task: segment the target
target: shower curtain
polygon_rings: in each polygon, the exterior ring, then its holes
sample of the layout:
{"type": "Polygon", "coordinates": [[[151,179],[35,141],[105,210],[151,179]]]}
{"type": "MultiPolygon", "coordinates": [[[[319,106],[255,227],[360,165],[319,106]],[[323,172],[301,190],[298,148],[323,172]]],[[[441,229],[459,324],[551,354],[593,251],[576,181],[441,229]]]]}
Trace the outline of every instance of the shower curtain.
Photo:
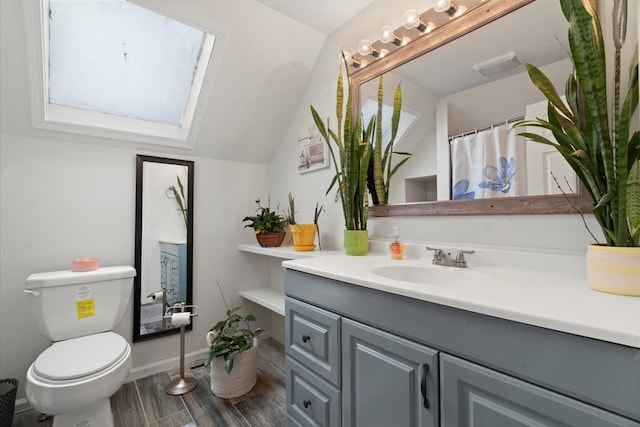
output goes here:
{"type": "Polygon", "coordinates": [[[524,139],[511,130],[511,125],[505,124],[488,130],[453,138],[450,143],[452,168],[452,200],[461,199],[468,199],[489,198],[526,195],[526,151],[524,139]]]}

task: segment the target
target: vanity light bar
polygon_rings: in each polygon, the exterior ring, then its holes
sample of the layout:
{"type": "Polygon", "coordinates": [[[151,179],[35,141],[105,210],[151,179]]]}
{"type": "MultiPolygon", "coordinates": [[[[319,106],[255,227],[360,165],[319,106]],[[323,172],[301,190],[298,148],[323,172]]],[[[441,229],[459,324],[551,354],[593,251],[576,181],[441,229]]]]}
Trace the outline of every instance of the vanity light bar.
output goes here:
{"type": "Polygon", "coordinates": [[[407,10],[402,17],[402,25],[394,30],[390,25],[383,25],[378,31],[378,40],[372,41],[363,38],[358,45],[357,53],[350,57],[349,65],[352,70],[364,68],[368,64],[382,57],[391,50],[397,49],[417,39],[425,36],[435,29],[440,28],[468,11],[487,3],[487,0],[438,0],[437,4],[420,14],[414,9],[407,10]],[[439,4],[442,11],[436,9],[439,4]]]}

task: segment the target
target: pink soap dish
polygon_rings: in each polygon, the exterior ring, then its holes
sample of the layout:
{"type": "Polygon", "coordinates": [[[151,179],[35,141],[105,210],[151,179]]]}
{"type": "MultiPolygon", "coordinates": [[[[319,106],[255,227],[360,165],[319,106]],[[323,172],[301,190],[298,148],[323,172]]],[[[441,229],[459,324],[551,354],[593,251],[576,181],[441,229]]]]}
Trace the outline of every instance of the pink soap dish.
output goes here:
{"type": "Polygon", "coordinates": [[[99,258],[77,258],[72,261],[72,272],[84,272],[96,270],[99,268],[99,258]]]}

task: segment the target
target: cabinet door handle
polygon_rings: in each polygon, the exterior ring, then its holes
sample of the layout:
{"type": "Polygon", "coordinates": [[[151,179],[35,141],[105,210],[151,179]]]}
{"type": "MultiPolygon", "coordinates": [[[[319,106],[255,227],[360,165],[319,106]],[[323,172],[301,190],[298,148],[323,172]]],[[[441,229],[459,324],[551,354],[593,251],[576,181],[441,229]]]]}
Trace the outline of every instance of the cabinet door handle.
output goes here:
{"type": "Polygon", "coordinates": [[[311,340],[310,336],[306,335],[302,335],[302,341],[305,343],[311,340]]]}
{"type": "Polygon", "coordinates": [[[423,366],[423,373],[420,388],[423,399],[423,405],[425,409],[429,409],[429,401],[427,395],[427,378],[429,367],[429,365],[425,363],[423,366]]]}
{"type": "Polygon", "coordinates": [[[311,405],[311,401],[309,400],[304,400],[303,403],[304,408],[306,409],[310,407],[311,405]]]}

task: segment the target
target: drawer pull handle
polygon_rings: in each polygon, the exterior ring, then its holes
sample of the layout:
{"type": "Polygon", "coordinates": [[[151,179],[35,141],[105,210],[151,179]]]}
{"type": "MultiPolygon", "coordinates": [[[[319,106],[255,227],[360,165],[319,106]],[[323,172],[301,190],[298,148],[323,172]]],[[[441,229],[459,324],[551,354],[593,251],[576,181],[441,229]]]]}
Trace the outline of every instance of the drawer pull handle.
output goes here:
{"type": "Polygon", "coordinates": [[[429,368],[429,364],[424,364],[423,367],[423,373],[420,388],[423,399],[423,405],[425,409],[429,409],[429,401],[427,395],[427,376],[429,368]]]}
{"type": "Polygon", "coordinates": [[[310,336],[306,335],[302,335],[302,341],[305,343],[311,340],[310,336]]]}
{"type": "Polygon", "coordinates": [[[310,407],[311,405],[311,401],[309,400],[304,400],[303,403],[304,408],[306,409],[310,407]]]}

